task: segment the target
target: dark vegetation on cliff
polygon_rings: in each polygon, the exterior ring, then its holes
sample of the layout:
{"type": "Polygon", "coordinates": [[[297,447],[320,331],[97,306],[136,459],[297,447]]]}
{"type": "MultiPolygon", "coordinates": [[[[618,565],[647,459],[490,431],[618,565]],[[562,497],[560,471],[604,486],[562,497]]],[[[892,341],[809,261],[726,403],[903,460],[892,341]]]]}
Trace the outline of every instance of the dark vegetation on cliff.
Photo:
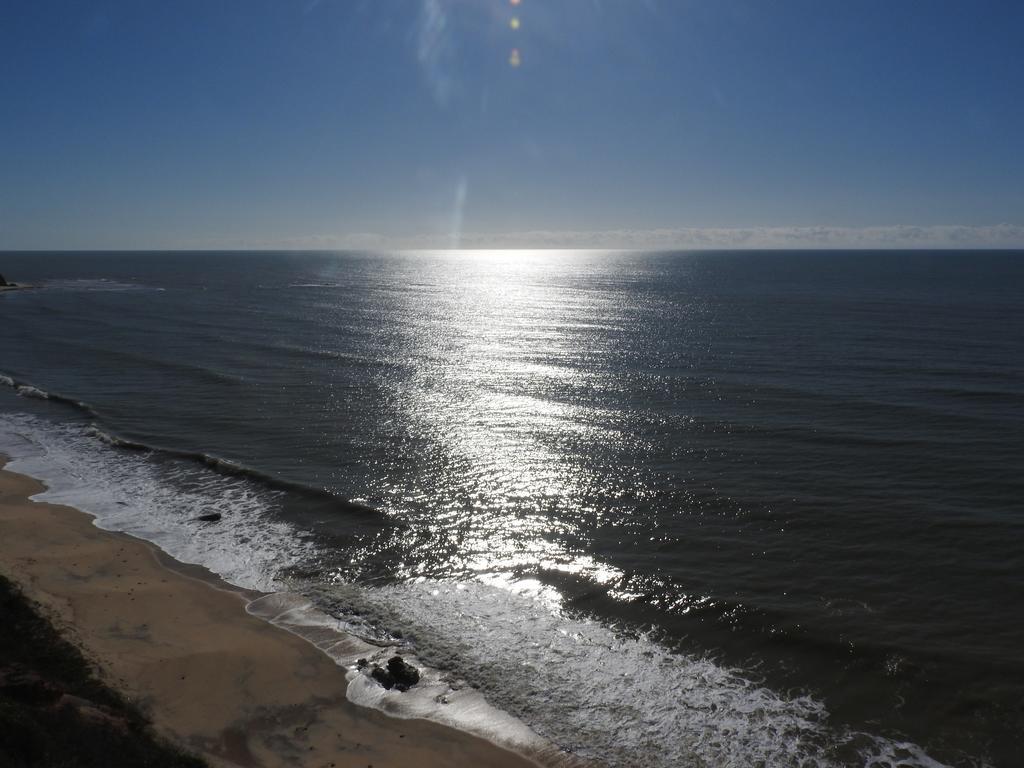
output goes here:
{"type": "Polygon", "coordinates": [[[12,582],[0,575],[0,765],[4,768],[161,768],[204,768],[205,762],[185,754],[154,735],[141,713],[98,679],[93,668],[76,647],[64,639],[12,582]]]}

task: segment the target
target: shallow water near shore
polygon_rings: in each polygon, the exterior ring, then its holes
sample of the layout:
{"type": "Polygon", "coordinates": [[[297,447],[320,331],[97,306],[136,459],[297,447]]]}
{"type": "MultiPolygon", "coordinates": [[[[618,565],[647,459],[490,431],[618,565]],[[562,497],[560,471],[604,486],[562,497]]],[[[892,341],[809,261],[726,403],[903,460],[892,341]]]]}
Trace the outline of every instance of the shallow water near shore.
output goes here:
{"type": "Polygon", "coordinates": [[[97,514],[102,525],[148,538],[179,559],[204,564],[239,586],[300,592],[366,638],[404,645],[451,679],[463,681],[564,749],[616,765],[1011,765],[1024,730],[1022,531],[1024,394],[1021,253],[586,254],[5,254],[5,270],[42,288],[1,298],[0,450],[14,457],[12,468],[50,482],[52,498],[97,514]],[[192,519],[211,510],[224,515],[215,525],[192,519]]]}

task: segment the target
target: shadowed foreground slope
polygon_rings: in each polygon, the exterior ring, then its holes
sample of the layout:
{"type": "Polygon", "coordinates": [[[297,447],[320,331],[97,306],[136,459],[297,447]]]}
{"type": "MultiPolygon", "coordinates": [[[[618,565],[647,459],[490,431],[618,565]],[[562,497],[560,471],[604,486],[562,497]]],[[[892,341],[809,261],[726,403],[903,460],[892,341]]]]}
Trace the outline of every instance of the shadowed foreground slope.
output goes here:
{"type": "Polygon", "coordinates": [[[66,768],[125,766],[156,768],[202,768],[204,761],[184,754],[154,736],[140,713],[94,676],[91,666],[74,646],[64,640],[26,597],[9,581],[0,575],[0,765],[11,768],[60,766],[66,768]]]}

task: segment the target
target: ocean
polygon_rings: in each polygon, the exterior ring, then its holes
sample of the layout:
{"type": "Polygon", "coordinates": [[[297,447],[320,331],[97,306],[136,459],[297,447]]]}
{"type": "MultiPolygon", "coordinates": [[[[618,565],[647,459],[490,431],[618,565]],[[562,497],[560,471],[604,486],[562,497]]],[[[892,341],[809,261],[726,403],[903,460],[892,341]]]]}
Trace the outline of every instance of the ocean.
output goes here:
{"type": "Polygon", "coordinates": [[[0,294],[0,452],[51,486],[47,497],[91,511],[101,525],[150,539],[179,559],[204,565],[239,586],[303,596],[349,632],[403,648],[457,689],[473,689],[564,751],[611,766],[1015,766],[1024,730],[1024,252],[717,252],[477,251],[404,253],[0,253],[3,275],[40,288],[0,294]],[[194,518],[220,511],[216,524],[194,518]]]}

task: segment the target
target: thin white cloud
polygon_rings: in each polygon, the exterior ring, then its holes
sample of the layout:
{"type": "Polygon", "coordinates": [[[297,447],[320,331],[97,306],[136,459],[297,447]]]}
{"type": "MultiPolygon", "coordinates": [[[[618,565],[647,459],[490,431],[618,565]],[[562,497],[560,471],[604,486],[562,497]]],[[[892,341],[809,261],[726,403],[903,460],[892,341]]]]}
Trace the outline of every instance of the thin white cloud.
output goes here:
{"type": "MultiPolygon", "coordinates": [[[[907,225],[868,227],[784,227],[621,229],[592,231],[542,230],[502,233],[461,233],[459,244],[462,249],[493,248],[579,248],[657,250],[740,249],[855,249],[885,248],[900,249],[941,248],[1024,248],[1024,225],[997,224],[988,226],[948,225],[921,226],[907,225]]],[[[451,247],[451,234],[396,236],[365,233],[324,234],[265,239],[229,238],[190,243],[186,247],[258,249],[323,249],[394,250],[445,249],[451,247]]]]}
{"type": "Polygon", "coordinates": [[[438,104],[443,105],[447,104],[451,96],[454,85],[450,64],[453,44],[449,27],[448,11],[442,0],[423,0],[420,17],[417,44],[417,55],[431,91],[438,104]]]}

